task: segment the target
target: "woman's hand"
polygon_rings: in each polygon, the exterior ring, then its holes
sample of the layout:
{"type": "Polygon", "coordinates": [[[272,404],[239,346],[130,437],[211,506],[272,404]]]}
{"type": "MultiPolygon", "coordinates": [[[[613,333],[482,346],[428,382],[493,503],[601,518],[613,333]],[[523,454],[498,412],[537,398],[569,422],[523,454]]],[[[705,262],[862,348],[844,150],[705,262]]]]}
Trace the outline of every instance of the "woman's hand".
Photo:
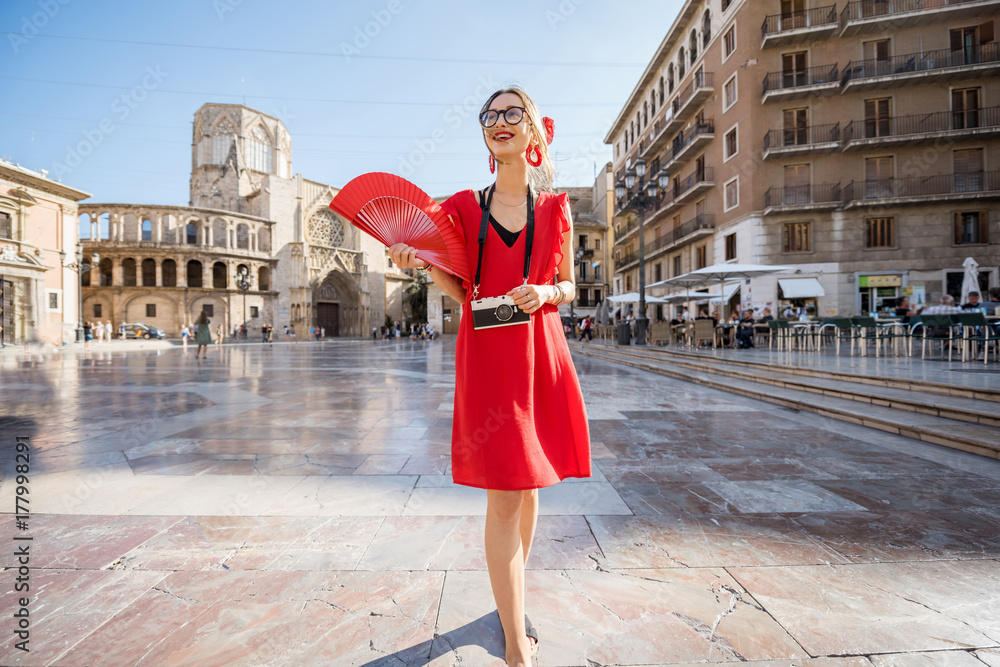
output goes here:
{"type": "Polygon", "coordinates": [[[531,314],[540,309],[543,304],[549,302],[555,298],[555,288],[548,285],[521,285],[509,291],[507,295],[512,297],[519,309],[529,314],[531,314]]]}
{"type": "Polygon", "coordinates": [[[397,243],[389,248],[391,259],[398,268],[403,269],[422,268],[426,263],[416,257],[417,249],[402,243],[397,243]]]}

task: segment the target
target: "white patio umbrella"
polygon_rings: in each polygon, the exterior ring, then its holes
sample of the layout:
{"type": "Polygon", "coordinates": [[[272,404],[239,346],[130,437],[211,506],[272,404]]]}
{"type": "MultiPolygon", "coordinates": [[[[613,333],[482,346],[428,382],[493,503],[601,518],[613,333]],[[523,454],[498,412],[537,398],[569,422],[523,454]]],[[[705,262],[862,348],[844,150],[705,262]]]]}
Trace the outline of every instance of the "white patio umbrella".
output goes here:
{"type": "Polygon", "coordinates": [[[978,292],[980,289],[978,279],[978,264],[975,259],[971,257],[967,257],[963,262],[964,270],[964,274],[961,292],[961,301],[958,305],[968,303],[968,296],[970,292],[978,292]]]}
{"type": "MultiPolygon", "coordinates": [[[[724,284],[726,280],[751,278],[794,270],[794,267],[769,265],[725,263],[710,266],[679,276],[670,280],[678,282],[675,284],[686,284],[680,279],[693,280],[698,277],[705,279],[701,283],[693,282],[688,284],[698,284],[705,285],[715,282],[719,284],[720,293],[724,293],[724,284]]],[[[726,304],[722,303],[721,319],[726,320],[726,304]]]]}
{"type": "MultiPolygon", "coordinates": [[[[610,296],[606,300],[616,303],[638,303],[639,299],[639,292],[630,292],[625,294],[610,296]]],[[[663,299],[660,297],[649,296],[647,295],[645,299],[647,303],[664,303],[663,299]]]]}

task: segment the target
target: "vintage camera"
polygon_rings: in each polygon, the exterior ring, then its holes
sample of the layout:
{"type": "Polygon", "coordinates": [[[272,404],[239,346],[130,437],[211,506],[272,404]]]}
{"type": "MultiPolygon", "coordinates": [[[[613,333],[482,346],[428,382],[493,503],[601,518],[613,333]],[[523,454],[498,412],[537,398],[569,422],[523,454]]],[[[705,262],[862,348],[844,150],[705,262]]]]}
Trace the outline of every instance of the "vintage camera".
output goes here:
{"type": "Polygon", "coordinates": [[[472,301],[471,305],[473,318],[473,329],[481,329],[508,326],[526,323],[530,321],[530,315],[517,307],[514,303],[513,298],[507,295],[496,297],[489,297],[472,301]]]}

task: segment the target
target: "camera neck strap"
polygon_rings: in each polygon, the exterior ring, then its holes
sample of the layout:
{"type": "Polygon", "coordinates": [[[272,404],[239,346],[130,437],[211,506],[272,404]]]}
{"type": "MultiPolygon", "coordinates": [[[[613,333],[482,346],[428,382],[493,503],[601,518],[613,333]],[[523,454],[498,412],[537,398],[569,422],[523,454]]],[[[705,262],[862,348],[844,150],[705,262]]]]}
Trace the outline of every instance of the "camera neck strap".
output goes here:
{"type": "MultiPolygon", "coordinates": [[[[473,299],[477,299],[481,277],[481,272],[483,260],[483,251],[488,231],[491,205],[495,186],[491,186],[484,205],[481,196],[480,203],[482,210],[481,224],[478,239],[479,248],[473,295],[473,299]]],[[[525,245],[525,255],[523,271],[524,284],[527,285],[533,240],[534,223],[533,193],[530,186],[527,195],[527,219],[525,245]]]]}

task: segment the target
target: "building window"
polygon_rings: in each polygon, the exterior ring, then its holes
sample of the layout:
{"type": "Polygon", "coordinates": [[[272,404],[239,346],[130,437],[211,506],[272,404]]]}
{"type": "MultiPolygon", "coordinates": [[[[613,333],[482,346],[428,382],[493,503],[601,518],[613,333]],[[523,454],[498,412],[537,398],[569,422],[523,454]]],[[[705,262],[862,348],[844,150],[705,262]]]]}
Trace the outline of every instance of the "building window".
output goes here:
{"type": "Polygon", "coordinates": [[[102,318],[102,304],[93,304],[93,318],[102,318]]]}
{"type": "Polygon", "coordinates": [[[783,247],[784,253],[811,252],[810,226],[810,222],[796,222],[784,224],[783,247]]]}
{"type": "Polygon", "coordinates": [[[725,236],[725,261],[735,260],[737,257],[736,234],[732,233],[725,236]]]}
{"type": "Polygon", "coordinates": [[[809,143],[808,138],[808,108],[796,108],[794,109],[787,109],[783,111],[784,146],[803,145],[809,143]]]}
{"type": "Polygon", "coordinates": [[[891,248],[895,246],[894,222],[894,218],[890,217],[883,217],[879,218],[870,218],[866,219],[866,248],[891,248]]]}
{"type": "Polygon", "coordinates": [[[150,258],[148,258],[143,260],[141,265],[142,279],[142,285],[146,287],[151,287],[156,286],[156,261],[150,258]]]}
{"type": "Polygon", "coordinates": [[[628,292],[632,290],[632,278],[631,274],[630,274],[626,276],[626,291],[628,292]]]}
{"type": "Polygon", "coordinates": [[[13,230],[11,217],[8,213],[0,212],[0,238],[11,239],[13,238],[13,230]]]}
{"type": "Polygon", "coordinates": [[[250,314],[251,318],[258,318],[259,316],[259,310],[257,306],[251,306],[250,309],[250,314]]]}
{"type": "Polygon", "coordinates": [[[954,176],[954,192],[978,192],[984,189],[984,157],[982,148],[971,149],[955,150],[953,154],[954,176]]]}
{"type": "Polygon", "coordinates": [[[176,282],[177,270],[175,261],[171,259],[165,259],[161,265],[162,281],[162,286],[167,287],[176,287],[176,282]]]}
{"type": "Polygon", "coordinates": [[[594,241],[594,250],[600,250],[601,248],[601,242],[600,238],[595,238],[594,241]]]}
{"type": "Polygon", "coordinates": [[[724,61],[732,55],[736,48],[736,41],[735,26],[732,26],[724,33],[723,46],[724,61]]]}
{"type": "Polygon", "coordinates": [[[728,211],[739,206],[739,185],[738,176],[725,183],[725,210],[728,211]]]}
{"type": "Polygon", "coordinates": [[[203,268],[201,262],[196,260],[192,260],[187,263],[187,286],[191,288],[199,288],[203,287],[203,268]]]}
{"type": "Polygon", "coordinates": [[[228,289],[228,274],[226,265],[221,262],[216,262],[213,266],[213,289],[228,289]]]}
{"type": "Polygon", "coordinates": [[[727,10],[732,3],[732,0],[721,0],[721,7],[723,11],[727,10]]]}
{"type": "Polygon", "coordinates": [[[968,244],[984,244],[989,242],[988,235],[988,212],[984,211],[976,212],[960,212],[955,214],[955,243],[959,245],[968,244]]]}
{"type": "Polygon", "coordinates": [[[893,197],[893,177],[894,169],[892,156],[865,158],[865,197],[870,199],[893,197]]]}
{"type": "Polygon", "coordinates": [[[251,136],[247,141],[247,153],[246,157],[247,167],[254,170],[262,172],[271,173],[272,151],[270,139],[264,129],[258,126],[251,131],[251,136]]]}
{"type": "Polygon", "coordinates": [[[707,246],[703,245],[696,248],[696,269],[706,268],[707,264],[707,246]]]}
{"type": "Polygon", "coordinates": [[[725,133],[724,146],[724,161],[727,161],[733,157],[738,153],[738,126],[735,126],[725,133]]]}
{"type": "Polygon", "coordinates": [[[152,241],[152,222],[148,219],[143,219],[141,227],[141,241],[152,241]]]}
{"type": "Polygon", "coordinates": [[[146,317],[151,318],[156,318],[156,304],[146,304],[145,309],[146,317]]]}
{"type": "Polygon", "coordinates": [[[964,129],[980,127],[980,88],[952,90],[952,97],[953,129],[964,129]]]}
{"type": "Polygon", "coordinates": [[[49,292],[48,297],[48,310],[59,310],[59,293],[55,292],[49,292]]]}
{"type": "Polygon", "coordinates": [[[127,258],[122,261],[123,285],[126,286],[137,286],[137,276],[136,261],[132,258],[127,258]]]}
{"type": "Polygon", "coordinates": [[[724,86],[724,111],[727,110],[735,104],[738,98],[737,83],[737,75],[735,72],[726,82],[724,86]]]}
{"type": "Polygon", "coordinates": [[[198,244],[198,233],[197,226],[193,223],[189,223],[186,227],[186,244],[198,244]]]}
{"type": "Polygon", "coordinates": [[[202,310],[208,318],[214,317],[214,304],[202,304],[202,310]]]}
{"type": "Polygon", "coordinates": [[[657,263],[654,267],[654,282],[658,282],[662,280],[662,267],[661,263],[657,263]]]}
{"type": "Polygon", "coordinates": [[[880,98],[865,100],[865,138],[881,137],[891,135],[891,98],[880,98]]]}
{"type": "Polygon", "coordinates": [[[678,255],[673,257],[672,264],[673,262],[672,278],[682,274],[682,255],[678,255]]]}

